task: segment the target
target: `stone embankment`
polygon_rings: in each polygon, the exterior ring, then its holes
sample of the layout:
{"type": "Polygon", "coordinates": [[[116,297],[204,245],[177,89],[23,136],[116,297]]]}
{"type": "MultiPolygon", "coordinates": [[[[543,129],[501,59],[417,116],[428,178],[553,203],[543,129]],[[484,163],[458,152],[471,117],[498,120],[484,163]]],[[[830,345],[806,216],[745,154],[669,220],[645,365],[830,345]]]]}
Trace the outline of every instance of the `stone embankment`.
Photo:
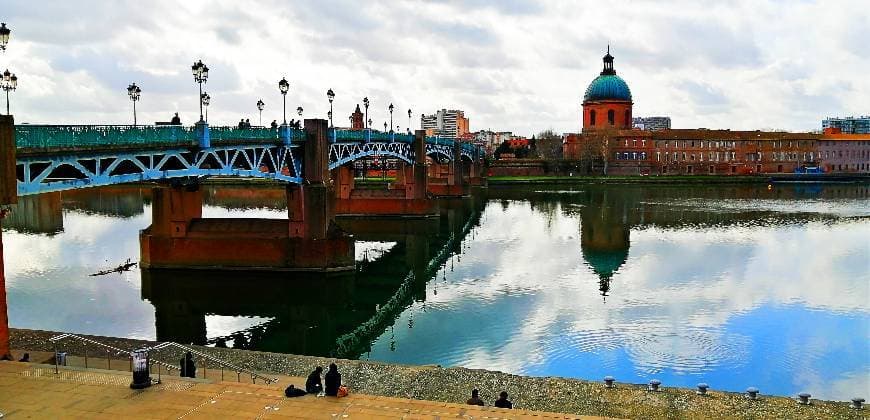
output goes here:
{"type": "MultiPolygon", "coordinates": [[[[251,370],[304,378],[316,365],[324,366],[334,361],[339,365],[343,380],[355,393],[457,403],[465,402],[472,388],[480,388],[483,401],[494,401],[500,391],[505,390],[510,394],[516,408],[573,414],[639,419],[865,419],[869,409],[856,410],[849,407],[849,403],[813,400],[810,405],[800,405],[794,398],[760,395],[757,400],[750,400],[742,394],[709,390],[707,396],[697,395],[694,390],[666,387],[657,392],[648,391],[647,386],[619,383],[612,389],[605,388],[603,383],[553,377],[529,377],[484,370],[430,366],[408,366],[367,361],[344,360],[263,352],[193,346],[198,350],[251,370]]],[[[13,349],[35,351],[53,351],[53,346],[47,339],[60,333],[46,331],[11,329],[11,344],[13,349]]],[[[86,336],[99,342],[126,349],[155,344],[147,341],[121,338],[86,336]]],[[[67,341],[62,348],[71,355],[84,355],[85,348],[77,341],[67,341]]]]}

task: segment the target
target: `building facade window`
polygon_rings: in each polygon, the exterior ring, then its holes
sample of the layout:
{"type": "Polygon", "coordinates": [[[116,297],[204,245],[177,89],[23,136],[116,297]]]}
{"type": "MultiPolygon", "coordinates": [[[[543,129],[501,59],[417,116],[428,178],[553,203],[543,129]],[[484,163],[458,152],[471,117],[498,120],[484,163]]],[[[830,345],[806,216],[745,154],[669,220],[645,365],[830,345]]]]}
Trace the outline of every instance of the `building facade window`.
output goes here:
{"type": "Polygon", "coordinates": [[[608,120],[608,122],[611,126],[614,125],[615,125],[615,111],[611,109],[612,110],[608,110],[607,116],[608,120]]]}
{"type": "Polygon", "coordinates": [[[595,110],[591,110],[590,113],[590,124],[591,126],[595,126],[596,124],[596,112],[595,110]]]}

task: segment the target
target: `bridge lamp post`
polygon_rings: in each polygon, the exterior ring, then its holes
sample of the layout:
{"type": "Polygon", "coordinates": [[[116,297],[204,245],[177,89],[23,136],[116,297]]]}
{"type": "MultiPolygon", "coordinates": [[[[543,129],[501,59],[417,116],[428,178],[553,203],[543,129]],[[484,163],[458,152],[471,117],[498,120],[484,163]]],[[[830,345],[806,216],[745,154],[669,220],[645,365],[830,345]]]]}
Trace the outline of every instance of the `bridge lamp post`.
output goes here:
{"type": "Polygon", "coordinates": [[[9,92],[16,90],[18,78],[14,73],[10,73],[8,69],[3,72],[2,77],[0,77],[0,88],[6,92],[6,107],[7,115],[11,115],[10,110],[9,92]]]}
{"type": "Polygon", "coordinates": [[[390,115],[390,132],[392,132],[393,122],[393,114],[394,106],[391,102],[388,108],[390,115]]]}
{"type": "Polygon", "coordinates": [[[386,134],[387,130],[387,126],[388,128],[387,122],[384,122],[384,131],[386,134]]]}
{"type": "Polygon", "coordinates": [[[368,118],[368,114],[367,114],[370,103],[368,98],[366,97],[364,97],[363,102],[365,110],[365,121],[369,122],[367,126],[366,124],[366,128],[370,128],[369,127],[371,123],[369,119],[368,118]]]}
{"type": "Polygon", "coordinates": [[[205,121],[207,124],[208,118],[208,107],[210,103],[210,97],[208,93],[202,93],[201,96],[201,106],[205,106],[205,121]]]}
{"type": "Polygon", "coordinates": [[[301,117],[302,116],[304,111],[303,107],[299,106],[296,110],[298,115],[299,116],[301,117]]]}
{"type": "Polygon", "coordinates": [[[330,106],[330,110],[328,114],[329,119],[330,123],[330,127],[333,127],[332,116],[333,106],[333,102],[335,95],[332,89],[330,87],[327,92],[327,96],[330,106]]]}
{"type": "Polygon", "coordinates": [[[288,92],[290,87],[289,83],[286,79],[282,77],[282,79],[278,82],[278,86],[283,98],[283,124],[285,125],[287,124],[286,115],[286,96],[288,92]]]}
{"type": "Polygon", "coordinates": [[[409,108],[407,112],[408,114],[409,123],[408,124],[408,132],[410,135],[411,131],[411,124],[412,110],[409,108]]]}
{"type": "Polygon", "coordinates": [[[207,82],[209,69],[201,60],[199,60],[193,64],[191,68],[194,79],[199,85],[200,101],[200,122],[204,122],[205,120],[203,116],[203,108],[202,97],[203,99],[202,84],[207,82]]]}
{"type": "Polygon", "coordinates": [[[127,89],[128,95],[131,100],[133,104],[134,126],[137,126],[137,122],[136,103],[140,98],[141,88],[134,83],[131,83],[127,89]]]}
{"type": "Polygon", "coordinates": [[[11,31],[9,28],[7,28],[5,23],[0,23],[0,51],[5,51],[7,45],[10,37],[11,31]]]}
{"type": "Polygon", "coordinates": [[[259,126],[262,127],[262,112],[265,106],[265,103],[261,100],[263,99],[259,99],[256,104],[257,108],[259,112],[259,126]]]}

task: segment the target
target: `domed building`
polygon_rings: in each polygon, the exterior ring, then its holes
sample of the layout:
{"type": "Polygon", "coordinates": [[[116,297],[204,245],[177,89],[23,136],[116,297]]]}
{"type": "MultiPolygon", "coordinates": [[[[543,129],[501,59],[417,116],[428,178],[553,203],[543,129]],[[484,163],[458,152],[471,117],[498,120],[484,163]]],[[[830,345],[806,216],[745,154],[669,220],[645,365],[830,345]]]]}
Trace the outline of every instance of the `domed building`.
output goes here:
{"type": "Polygon", "coordinates": [[[616,74],[613,64],[614,58],[610,53],[608,45],[607,53],[603,58],[604,67],[601,73],[590,83],[585,92],[582,105],[583,111],[583,130],[592,130],[606,128],[627,129],[631,128],[633,102],[631,92],[626,82],[616,74]]]}

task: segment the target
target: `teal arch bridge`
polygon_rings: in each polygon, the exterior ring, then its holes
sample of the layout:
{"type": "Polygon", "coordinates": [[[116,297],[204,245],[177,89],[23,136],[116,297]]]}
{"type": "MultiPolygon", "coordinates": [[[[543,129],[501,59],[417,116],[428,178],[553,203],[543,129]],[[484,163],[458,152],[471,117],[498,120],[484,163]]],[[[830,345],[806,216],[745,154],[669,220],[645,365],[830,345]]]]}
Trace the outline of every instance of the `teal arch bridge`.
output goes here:
{"type": "MultiPolygon", "coordinates": [[[[212,127],[201,123],[194,126],[43,125],[15,125],[17,192],[19,196],[74,189],[146,181],[193,177],[232,176],[270,179],[298,184],[304,183],[304,145],[309,141],[307,131],[283,126],[276,129],[259,127],[248,128],[212,127]]],[[[328,168],[333,169],[367,156],[389,156],[410,164],[415,160],[414,136],[409,134],[387,133],[370,130],[352,130],[328,129],[328,168]]],[[[454,139],[427,137],[425,141],[425,154],[440,162],[461,159],[476,163],[485,156],[477,146],[454,139]]]]}

